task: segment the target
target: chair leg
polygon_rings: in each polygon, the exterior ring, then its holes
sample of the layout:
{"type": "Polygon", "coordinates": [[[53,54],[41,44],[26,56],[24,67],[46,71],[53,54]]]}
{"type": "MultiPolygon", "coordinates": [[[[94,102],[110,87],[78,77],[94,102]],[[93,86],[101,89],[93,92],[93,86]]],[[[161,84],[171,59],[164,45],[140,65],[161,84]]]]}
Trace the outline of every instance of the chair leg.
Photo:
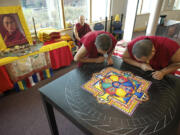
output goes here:
{"type": "Polygon", "coordinates": [[[119,34],[119,40],[121,40],[123,36],[123,34],[119,34]]]}
{"type": "Polygon", "coordinates": [[[117,38],[118,41],[121,40],[121,34],[119,34],[118,33],[117,38]]]}
{"type": "Polygon", "coordinates": [[[118,39],[118,35],[116,33],[115,38],[117,41],[118,39]]]}

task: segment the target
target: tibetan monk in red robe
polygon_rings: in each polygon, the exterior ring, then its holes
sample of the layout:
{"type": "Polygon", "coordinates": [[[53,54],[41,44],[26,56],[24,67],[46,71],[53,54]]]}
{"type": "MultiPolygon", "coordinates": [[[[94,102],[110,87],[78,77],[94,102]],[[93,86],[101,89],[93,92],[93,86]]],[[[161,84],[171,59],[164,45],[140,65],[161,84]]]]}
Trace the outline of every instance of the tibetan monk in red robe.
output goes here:
{"type": "Polygon", "coordinates": [[[3,15],[1,21],[2,19],[2,26],[3,26],[0,31],[5,43],[7,47],[10,47],[16,45],[23,44],[27,43],[27,39],[25,37],[21,32],[17,26],[17,25],[16,21],[12,15],[3,15]]]}
{"type": "Polygon", "coordinates": [[[155,79],[160,80],[167,74],[172,73],[178,69],[179,67],[180,69],[180,46],[174,41],[170,39],[165,37],[153,36],[141,36],[137,38],[136,38],[129,43],[127,49],[124,53],[123,56],[123,60],[127,63],[135,66],[140,68],[145,71],[152,70],[150,71],[154,71],[151,76],[155,79]]]}
{"type": "Polygon", "coordinates": [[[117,42],[113,35],[107,32],[103,31],[94,31],[87,33],[80,41],[82,42],[82,46],[81,47],[78,51],[74,57],[74,60],[78,62],[80,67],[83,63],[102,63],[106,60],[108,65],[112,65],[113,63],[111,56],[117,42]]]}
{"type": "Polygon", "coordinates": [[[84,16],[80,16],[79,20],[80,22],[75,25],[74,30],[74,36],[76,44],[77,44],[80,48],[82,44],[80,40],[84,35],[91,31],[90,27],[86,22],[85,24],[85,20],[84,16]]]}

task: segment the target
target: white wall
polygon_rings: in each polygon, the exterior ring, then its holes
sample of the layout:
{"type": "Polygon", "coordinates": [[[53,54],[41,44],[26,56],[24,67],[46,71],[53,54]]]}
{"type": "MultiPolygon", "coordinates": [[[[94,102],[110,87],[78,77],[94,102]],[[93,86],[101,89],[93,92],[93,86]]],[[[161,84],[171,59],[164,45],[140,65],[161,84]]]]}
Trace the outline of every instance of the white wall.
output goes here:
{"type": "Polygon", "coordinates": [[[111,0],[112,4],[111,2],[111,16],[114,16],[114,18],[116,14],[119,14],[120,18],[122,13],[124,15],[123,18],[122,29],[124,29],[125,15],[126,15],[127,3],[128,0],[111,0]]]}
{"type": "MultiPolygon", "coordinates": [[[[149,18],[149,14],[144,14],[140,15],[137,15],[136,17],[136,21],[134,31],[142,31],[146,29],[148,20],[149,18]]],[[[174,10],[174,11],[172,10],[170,11],[165,11],[161,12],[161,15],[167,15],[165,20],[167,21],[168,20],[173,20],[180,21],[180,10],[174,10]]]]}
{"type": "Polygon", "coordinates": [[[167,15],[166,18],[166,20],[175,20],[180,21],[180,10],[173,10],[169,11],[165,11],[161,12],[161,15],[165,15],[163,14],[167,15]]]}
{"type": "Polygon", "coordinates": [[[112,0],[111,7],[111,16],[115,16],[117,14],[122,15],[120,14],[124,14],[125,16],[126,12],[127,4],[127,0],[112,0]]]}
{"type": "MultiPolygon", "coordinates": [[[[127,3],[128,0],[112,0],[111,11],[111,15],[114,16],[117,14],[121,15],[122,14],[124,15],[123,22],[124,25],[126,13],[127,3]]],[[[149,14],[145,14],[141,15],[137,15],[136,17],[135,28],[134,27],[135,31],[141,31],[146,29],[148,20],[149,18],[149,14]]],[[[124,26],[123,24],[123,28],[124,30],[124,26]]]]}
{"type": "MultiPolygon", "coordinates": [[[[173,4],[174,0],[169,1],[172,2],[168,4],[168,1],[170,0],[165,0],[162,7],[161,15],[167,15],[166,18],[166,20],[175,20],[180,21],[180,10],[172,10],[173,6],[173,4]]],[[[137,15],[136,20],[135,28],[134,31],[141,31],[146,29],[148,20],[149,18],[149,14],[145,14],[141,15],[137,15]]]]}

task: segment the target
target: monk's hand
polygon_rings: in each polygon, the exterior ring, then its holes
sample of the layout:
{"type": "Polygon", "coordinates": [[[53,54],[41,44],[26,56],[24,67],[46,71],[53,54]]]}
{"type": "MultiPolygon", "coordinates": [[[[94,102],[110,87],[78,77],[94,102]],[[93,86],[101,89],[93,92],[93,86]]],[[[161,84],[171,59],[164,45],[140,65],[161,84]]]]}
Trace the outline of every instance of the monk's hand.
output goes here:
{"type": "Polygon", "coordinates": [[[98,57],[98,59],[97,57],[95,62],[98,63],[103,63],[105,61],[105,57],[101,56],[98,57]]]}
{"type": "Polygon", "coordinates": [[[108,58],[107,63],[109,65],[113,65],[113,61],[112,58],[108,58]]]}
{"type": "Polygon", "coordinates": [[[81,40],[80,37],[75,38],[79,41],[81,40]]]}
{"type": "Polygon", "coordinates": [[[165,75],[164,72],[160,71],[156,71],[152,73],[152,77],[157,80],[162,80],[165,75]]]}
{"type": "Polygon", "coordinates": [[[153,71],[153,69],[149,64],[141,63],[140,68],[145,71],[153,71]]]}

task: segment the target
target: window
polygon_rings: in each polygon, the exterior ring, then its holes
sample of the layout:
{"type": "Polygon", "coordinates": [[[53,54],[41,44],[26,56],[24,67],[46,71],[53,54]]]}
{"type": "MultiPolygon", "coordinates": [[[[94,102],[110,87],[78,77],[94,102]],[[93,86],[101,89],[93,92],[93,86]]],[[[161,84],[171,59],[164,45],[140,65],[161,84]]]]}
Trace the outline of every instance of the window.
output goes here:
{"type": "Polygon", "coordinates": [[[152,0],[139,0],[138,9],[137,14],[143,14],[150,13],[150,12],[152,8],[150,7],[154,5],[153,4],[152,0]]]}
{"type": "Polygon", "coordinates": [[[172,9],[176,10],[180,10],[180,0],[175,0],[174,4],[174,8],[172,9]]]}
{"type": "Polygon", "coordinates": [[[109,17],[110,5],[110,0],[92,0],[92,22],[101,21],[101,20],[105,20],[105,17],[109,17]]]}
{"type": "Polygon", "coordinates": [[[51,27],[59,29],[63,28],[61,16],[61,12],[59,6],[60,5],[59,0],[21,0],[22,4],[23,11],[27,22],[30,30],[31,31],[33,32],[34,31],[32,17],[34,17],[36,25],[36,28],[37,30],[43,28],[51,27]]]}
{"type": "Polygon", "coordinates": [[[86,22],[89,22],[89,10],[90,12],[89,8],[90,6],[89,2],[90,4],[89,0],[64,0],[64,11],[65,17],[66,27],[71,27],[71,25],[77,23],[80,15],[82,15],[86,18],[86,22]]]}
{"type": "Polygon", "coordinates": [[[143,0],[143,3],[141,13],[142,14],[150,13],[152,3],[155,4],[151,1],[153,0],[143,0]]]}
{"type": "Polygon", "coordinates": [[[81,15],[85,16],[86,20],[86,24],[90,22],[90,20],[93,22],[105,20],[105,17],[109,17],[110,11],[110,4],[111,0],[21,0],[23,11],[30,30],[30,31],[34,32],[33,20],[32,22],[32,17],[34,17],[36,25],[36,30],[43,28],[52,27],[57,29],[70,28],[74,25],[73,24],[77,23],[79,19],[80,14],[81,15]]]}

